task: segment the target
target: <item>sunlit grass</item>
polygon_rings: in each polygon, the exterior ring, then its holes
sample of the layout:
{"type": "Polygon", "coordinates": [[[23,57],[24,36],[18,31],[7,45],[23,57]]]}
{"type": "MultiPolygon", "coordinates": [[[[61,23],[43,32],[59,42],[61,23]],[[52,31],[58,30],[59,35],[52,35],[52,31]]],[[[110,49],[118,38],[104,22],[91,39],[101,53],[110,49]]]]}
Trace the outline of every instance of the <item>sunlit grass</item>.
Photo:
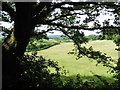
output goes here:
{"type": "MultiPolygon", "coordinates": [[[[70,76],[78,74],[85,76],[92,76],[93,74],[92,75],[91,71],[95,73],[96,74],[108,77],[111,77],[112,75],[108,73],[107,74],[108,68],[104,67],[101,65],[96,66],[96,61],[92,62],[86,57],[84,57],[78,60],[76,60],[76,56],[68,54],[66,54],[74,48],[74,47],[73,43],[62,43],[59,45],[57,45],[45,50],[39,51],[38,50],[38,55],[43,55],[45,58],[50,59],[56,61],[57,61],[60,66],[64,66],[66,70],[68,70],[69,71],[68,76],[70,76]]],[[[108,54],[106,55],[113,57],[111,58],[117,59],[117,51],[115,51],[115,47],[116,47],[114,43],[113,42],[109,40],[110,41],[106,40],[102,40],[100,41],[92,41],[87,44],[86,43],[86,47],[93,46],[93,49],[102,51],[103,52],[108,54]]]]}

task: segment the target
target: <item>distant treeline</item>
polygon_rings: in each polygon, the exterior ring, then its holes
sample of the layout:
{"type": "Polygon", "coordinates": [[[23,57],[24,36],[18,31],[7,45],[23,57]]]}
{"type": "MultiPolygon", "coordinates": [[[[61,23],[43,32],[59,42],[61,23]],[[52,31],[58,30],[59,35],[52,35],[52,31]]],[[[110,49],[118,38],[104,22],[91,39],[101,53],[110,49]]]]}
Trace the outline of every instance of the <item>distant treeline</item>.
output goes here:
{"type": "Polygon", "coordinates": [[[90,35],[85,37],[88,38],[90,40],[113,40],[114,38],[114,37],[106,35],[90,35]]]}
{"type": "Polygon", "coordinates": [[[63,42],[71,42],[73,41],[66,36],[62,35],[56,35],[58,36],[54,35],[52,36],[49,37],[49,38],[54,40],[60,43],[63,42]]]}
{"type": "MultiPolygon", "coordinates": [[[[90,40],[113,40],[114,38],[114,36],[104,35],[97,35],[91,34],[93,35],[86,36],[84,36],[90,40]]],[[[48,36],[48,37],[55,40],[59,42],[71,42],[73,40],[70,40],[67,36],[63,35],[52,35],[48,36]]]]}

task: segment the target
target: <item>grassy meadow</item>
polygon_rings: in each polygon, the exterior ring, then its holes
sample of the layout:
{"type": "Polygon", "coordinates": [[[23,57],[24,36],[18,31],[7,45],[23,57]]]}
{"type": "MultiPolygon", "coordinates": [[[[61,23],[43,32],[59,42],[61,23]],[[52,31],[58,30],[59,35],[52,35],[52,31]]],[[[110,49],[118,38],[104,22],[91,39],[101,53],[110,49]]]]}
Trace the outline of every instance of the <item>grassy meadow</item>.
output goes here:
{"type": "MultiPolygon", "coordinates": [[[[69,71],[68,76],[73,76],[77,74],[79,74],[83,76],[92,76],[94,75],[90,72],[93,72],[95,74],[107,77],[111,77],[112,75],[108,73],[107,72],[109,68],[104,67],[101,65],[96,66],[96,64],[95,59],[92,63],[89,59],[90,58],[85,57],[81,58],[78,60],[76,60],[76,56],[70,54],[66,54],[70,51],[74,48],[74,47],[73,43],[69,42],[70,43],[62,43],[59,45],[54,46],[50,48],[40,51],[38,51],[38,55],[43,55],[43,57],[47,58],[45,59],[50,59],[54,61],[57,61],[59,65],[60,66],[64,66],[65,69],[69,71]]],[[[113,57],[111,58],[117,59],[118,55],[117,51],[115,51],[115,47],[116,47],[114,43],[112,41],[108,40],[99,40],[95,41],[90,41],[87,45],[86,43],[86,47],[93,46],[93,49],[102,51],[103,52],[108,54],[106,55],[113,57]]]]}

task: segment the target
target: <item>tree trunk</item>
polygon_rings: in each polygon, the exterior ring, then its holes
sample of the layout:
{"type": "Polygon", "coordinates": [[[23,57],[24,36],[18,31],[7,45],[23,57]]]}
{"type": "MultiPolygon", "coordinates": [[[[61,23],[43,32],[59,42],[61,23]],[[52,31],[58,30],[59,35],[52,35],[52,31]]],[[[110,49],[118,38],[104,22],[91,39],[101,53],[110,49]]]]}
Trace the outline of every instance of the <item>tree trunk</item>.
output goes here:
{"type": "Polygon", "coordinates": [[[16,18],[17,16],[15,23],[15,36],[17,43],[16,49],[15,52],[16,56],[17,56],[21,57],[24,53],[26,49],[26,47],[28,44],[31,32],[32,32],[32,27],[33,29],[32,24],[32,3],[27,3],[29,2],[25,3],[16,3],[16,11],[17,9],[16,16],[17,14],[16,18]]]}
{"type": "Polygon", "coordinates": [[[2,45],[2,50],[3,48],[2,52],[3,66],[3,89],[7,88],[5,89],[12,88],[15,84],[15,80],[16,80],[18,75],[21,73],[20,70],[20,63],[18,59],[16,59],[22,57],[26,49],[27,44],[28,46],[30,35],[34,27],[33,28],[32,21],[32,3],[24,2],[22,3],[18,2],[20,3],[15,3],[16,7],[16,17],[14,29],[12,33],[7,37],[2,45]]]}

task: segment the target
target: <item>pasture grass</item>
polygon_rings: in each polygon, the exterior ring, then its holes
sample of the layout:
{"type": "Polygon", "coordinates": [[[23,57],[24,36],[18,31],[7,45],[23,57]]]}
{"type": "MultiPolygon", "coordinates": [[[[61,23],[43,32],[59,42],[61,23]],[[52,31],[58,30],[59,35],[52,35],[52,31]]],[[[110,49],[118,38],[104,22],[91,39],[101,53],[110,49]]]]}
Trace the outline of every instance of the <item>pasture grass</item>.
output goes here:
{"type": "MultiPolygon", "coordinates": [[[[87,79],[96,79],[98,83],[99,81],[100,80],[95,78],[98,78],[93,75],[95,74],[99,75],[101,76],[109,82],[113,82],[115,80],[112,77],[113,75],[109,73],[106,72],[110,69],[101,65],[103,64],[98,64],[100,65],[96,66],[96,60],[92,61],[88,58],[87,57],[83,57],[78,60],[76,60],[76,56],[68,54],[66,54],[74,48],[74,47],[73,43],[69,42],[70,43],[62,43],[59,45],[54,46],[50,48],[40,51],[38,51],[38,55],[41,55],[47,59],[50,59],[54,61],[57,61],[59,66],[64,66],[64,68],[66,71],[67,69],[69,73],[65,76],[73,78],[76,76],[74,75],[80,74],[82,78],[82,79],[86,80],[87,79]]],[[[118,56],[118,52],[115,50],[116,46],[111,40],[97,40],[95,41],[90,41],[89,43],[85,44],[83,44],[87,47],[92,46],[94,50],[99,50],[107,54],[107,55],[112,57],[113,59],[117,59],[118,56]]],[[[51,71],[53,71],[52,68],[51,71]]]]}

